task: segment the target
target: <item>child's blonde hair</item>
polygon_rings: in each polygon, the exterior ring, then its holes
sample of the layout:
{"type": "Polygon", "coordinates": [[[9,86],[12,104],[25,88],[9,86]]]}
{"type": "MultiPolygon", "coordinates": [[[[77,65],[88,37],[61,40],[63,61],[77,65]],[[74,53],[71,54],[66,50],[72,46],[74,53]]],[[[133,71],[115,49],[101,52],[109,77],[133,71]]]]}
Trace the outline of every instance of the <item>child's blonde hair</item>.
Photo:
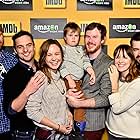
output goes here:
{"type": "Polygon", "coordinates": [[[77,26],[79,25],[74,22],[70,22],[66,24],[63,31],[64,31],[63,34],[64,37],[66,37],[67,32],[70,30],[72,30],[72,32],[78,32],[80,36],[80,34],[81,30],[79,26],[77,26]]]}

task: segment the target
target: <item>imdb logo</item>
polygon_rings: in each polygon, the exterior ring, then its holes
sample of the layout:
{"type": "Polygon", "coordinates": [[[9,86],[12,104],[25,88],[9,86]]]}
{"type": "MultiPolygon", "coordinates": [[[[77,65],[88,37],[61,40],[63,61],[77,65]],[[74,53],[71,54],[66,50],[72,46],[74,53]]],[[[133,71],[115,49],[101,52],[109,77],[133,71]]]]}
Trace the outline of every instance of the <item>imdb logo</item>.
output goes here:
{"type": "Polygon", "coordinates": [[[140,0],[124,0],[124,8],[140,8],[140,0]]]}
{"type": "Polygon", "coordinates": [[[3,28],[4,32],[4,36],[13,36],[13,35],[21,30],[21,23],[18,21],[0,21],[0,26],[3,28]]]}
{"type": "Polygon", "coordinates": [[[65,8],[66,6],[66,0],[44,0],[44,7],[47,8],[65,8]]]}

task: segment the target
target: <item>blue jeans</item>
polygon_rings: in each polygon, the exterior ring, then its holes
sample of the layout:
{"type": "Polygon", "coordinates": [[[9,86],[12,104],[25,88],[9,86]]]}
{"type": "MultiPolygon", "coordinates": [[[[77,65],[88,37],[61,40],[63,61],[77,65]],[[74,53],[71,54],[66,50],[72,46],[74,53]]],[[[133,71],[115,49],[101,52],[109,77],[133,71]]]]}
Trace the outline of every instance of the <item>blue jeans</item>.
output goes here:
{"type": "Polygon", "coordinates": [[[34,140],[34,131],[30,131],[22,132],[17,130],[11,133],[12,139],[13,140],[34,140]]]}

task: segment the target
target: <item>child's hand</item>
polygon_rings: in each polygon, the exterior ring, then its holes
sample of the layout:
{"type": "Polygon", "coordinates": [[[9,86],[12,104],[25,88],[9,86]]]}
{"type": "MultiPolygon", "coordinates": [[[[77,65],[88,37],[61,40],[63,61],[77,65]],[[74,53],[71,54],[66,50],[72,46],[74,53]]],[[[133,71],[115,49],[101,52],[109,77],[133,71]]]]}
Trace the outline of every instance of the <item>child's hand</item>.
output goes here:
{"type": "Polygon", "coordinates": [[[95,84],[95,73],[93,73],[90,75],[90,79],[89,84],[91,85],[95,84]]]}
{"type": "Polygon", "coordinates": [[[95,78],[96,80],[95,73],[92,67],[88,67],[87,69],[87,73],[90,75],[90,79],[89,84],[91,85],[95,84],[95,78]]]}
{"type": "Polygon", "coordinates": [[[72,89],[76,88],[76,84],[74,80],[72,79],[70,79],[68,80],[69,88],[72,89]]]}

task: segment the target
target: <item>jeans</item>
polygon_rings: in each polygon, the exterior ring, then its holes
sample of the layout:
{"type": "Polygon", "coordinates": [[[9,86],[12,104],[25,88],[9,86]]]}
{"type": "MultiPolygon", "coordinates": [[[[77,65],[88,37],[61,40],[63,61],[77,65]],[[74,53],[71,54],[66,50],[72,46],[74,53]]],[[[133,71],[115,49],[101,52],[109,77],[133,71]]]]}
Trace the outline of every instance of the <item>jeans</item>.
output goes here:
{"type": "Polygon", "coordinates": [[[10,132],[6,132],[4,133],[0,133],[0,140],[11,140],[11,137],[10,132]]]}
{"type": "Polygon", "coordinates": [[[13,140],[34,140],[34,131],[30,131],[22,132],[17,130],[11,133],[12,139],[13,140]]]}

